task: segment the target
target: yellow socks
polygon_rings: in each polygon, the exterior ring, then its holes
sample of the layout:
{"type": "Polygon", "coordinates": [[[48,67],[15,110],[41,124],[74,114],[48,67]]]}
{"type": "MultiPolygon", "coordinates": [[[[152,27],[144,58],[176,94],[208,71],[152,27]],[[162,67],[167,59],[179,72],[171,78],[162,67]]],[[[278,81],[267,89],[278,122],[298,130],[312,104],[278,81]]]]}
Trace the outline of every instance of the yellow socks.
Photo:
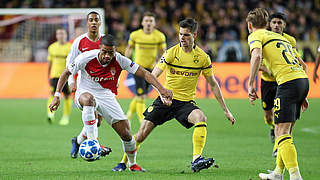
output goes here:
{"type": "MultiPolygon", "coordinates": [[[[287,134],[281,136],[276,139],[276,142],[278,145],[277,164],[278,166],[278,156],[280,156],[279,158],[281,158],[283,163],[288,170],[290,174],[290,177],[294,178],[298,178],[301,176],[299,171],[297,159],[297,154],[291,135],[287,134]]],[[[279,165],[281,165],[280,163],[279,161],[279,165]]]]}
{"type": "Polygon", "coordinates": [[[141,123],[144,118],[144,115],[143,114],[146,108],[145,106],[144,99],[140,98],[137,98],[136,103],[136,109],[137,113],[140,123],[141,123]]]}
{"type": "Polygon", "coordinates": [[[136,103],[137,99],[138,98],[134,97],[129,106],[129,109],[127,113],[127,118],[130,120],[135,112],[136,112],[136,103]]]}
{"type": "MultiPolygon", "coordinates": [[[[123,163],[127,164],[128,163],[128,159],[126,154],[125,152],[122,158],[121,163],[123,163]]],[[[138,151],[140,147],[140,143],[137,142],[134,137],[133,137],[135,141],[136,145],[136,151],[138,151]]]]}
{"type": "Polygon", "coordinates": [[[201,156],[202,152],[203,151],[206,140],[207,131],[206,126],[207,126],[206,122],[200,122],[195,124],[193,135],[193,159],[194,161],[197,157],[201,156]]]}

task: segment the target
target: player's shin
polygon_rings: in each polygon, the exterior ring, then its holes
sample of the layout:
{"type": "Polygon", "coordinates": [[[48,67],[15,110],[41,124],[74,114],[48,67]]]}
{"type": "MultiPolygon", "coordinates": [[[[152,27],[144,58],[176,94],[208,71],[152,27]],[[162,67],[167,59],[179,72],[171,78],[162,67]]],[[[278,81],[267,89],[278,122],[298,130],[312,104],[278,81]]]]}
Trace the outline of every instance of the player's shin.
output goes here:
{"type": "Polygon", "coordinates": [[[52,95],[48,98],[47,105],[47,109],[48,117],[51,118],[54,116],[54,112],[51,112],[49,106],[51,103],[54,97],[52,95]]]}
{"type": "Polygon", "coordinates": [[[71,112],[72,106],[72,99],[70,98],[65,98],[64,103],[64,107],[63,105],[64,109],[64,115],[65,117],[69,117],[71,112]]]}
{"type": "MultiPolygon", "coordinates": [[[[284,171],[285,166],[281,155],[279,152],[276,158],[276,168],[274,169],[274,173],[280,175],[282,175],[284,171]]],[[[279,138],[277,138],[275,142],[275,145],[274,145],[276,148],[278,144],[281,139],[279,138]]]]}
{"type": "Polygon", "coordinates": [[[129,141],[122,141],[123,145],[124,152],[126,153],[129,161],[129,167],[135,164],[136,164],[136,144],[134,139],[133,138],[129,141]]]}
{"type": "Polygon", "coordinates": [[[97,140],[97,122],[95,116],[95,108],[92,106],[83,106],[82,117],[83,122],[87,133],[87,137],[88,139],[92,139],[97,140]]]}
{"type": "Polygon", "coordinates": [[[144,98],[138,98],[136,103],[136,107],[137,113],[140,123],[142,123],[143,118],[144,120],[144,116],[143,114],[146,108],[145,106],[145,102],[144,98]]]}
{"type": "MultiPolygon", "coordinates": [[[[123,163],[127,164],[128,162],[127,154],[125,153],[124,153],[122,158],[121,163],[123,163]]],[[[134,137],[133,137],[135,141],[136,145],[136,151],[138,151],[140,147],[140,143],[136,141],[134,137]]]]}
{"type": "Polygon", "coordinates": [[[206,125],[207,126],[206,122],[199,122],[195,124],[193,135],[193,161],[199,157],[200,156],[201,156],[203,150],[205,145],[207,133],[206,125]]]}
{"type": "Polygon", "coordinates": [[[129,109],[127,113],[127,118],[130,120],[135,112],[136,112],[136,99],[138,98],[134,97],[129,106],[129,109]]]}
{"type": "Polygon", "coordinates": [[[279,142],[278,145],[278,156],[281,155],[283,162],[285,166],[288,170],[290,175],[290,179],[297,179],[301,177],[299,170],[297,159],[297,153],[295,147],[293,143],[292,136],[288,134],[286,134],[279,137],[278,137],[277,141],[279,142]]]}

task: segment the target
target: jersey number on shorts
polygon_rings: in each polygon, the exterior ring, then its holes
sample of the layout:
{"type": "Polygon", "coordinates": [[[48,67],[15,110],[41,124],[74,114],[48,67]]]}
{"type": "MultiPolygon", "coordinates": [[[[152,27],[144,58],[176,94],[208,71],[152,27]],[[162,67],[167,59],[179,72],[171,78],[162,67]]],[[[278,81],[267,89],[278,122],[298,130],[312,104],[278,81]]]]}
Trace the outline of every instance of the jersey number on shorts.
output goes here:
{"type": "Polygon", "coordinates": [[[298,64],[297,60],[295,56],[292,52],[293,52],[292,46],[291,45],[286,43],[286,46],[284,42],[278,42],[276,45],[277,48],[280,48],[282,45],[284,48],[284,50],[282,52],[283,57],[288,64],[292,64],[294,65],[298,64]],[[286,54],[286,52],[289,52],[293,59],[292,61],[289,60],[286,54]]]}
{"type": "Polygon", "coordinates": [[[279,111],[280,109],[280,98],[276,98],[275,100],[274,98],[274,111],[279,111]]]}

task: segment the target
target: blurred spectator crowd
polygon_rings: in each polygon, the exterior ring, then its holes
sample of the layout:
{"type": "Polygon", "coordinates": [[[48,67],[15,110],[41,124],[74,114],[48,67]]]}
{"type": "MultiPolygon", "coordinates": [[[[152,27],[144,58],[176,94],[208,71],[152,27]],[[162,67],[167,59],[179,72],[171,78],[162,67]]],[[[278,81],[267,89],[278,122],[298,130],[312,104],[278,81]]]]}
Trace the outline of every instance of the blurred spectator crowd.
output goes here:
{"type": "Polygon", "coordinates": [[[262,7],[267,8],[270,14],[274,12],[282,12],[287,15],[287,25],[285,32],[296,37],[297,41],[301,40],[308,41],[320,41],[320,0],[224,0],[128,0],[23,0],[12,0],[0,3],[0,8],[94,8],[99,7],[105,9],[105,14],[107,32],[117,36],[121,46],[126,44],[130,33],[134,30],[140,28],[142,14],[146,11],[152,11],[156,13],[157,17],[157,27],[166,34],[168,46],[169,48],[177,42],[177,38],[178,22],[187,17],[192,17],[198,20],[200,26],[198,31],[199,33],[198,39],[205,50],[207,47],[209,53],[208,43],[215,41],[222,41],[222,45],[219,52],[215,55],[216,60],[222,62],[229,58],[227,55],[228,48],[223,49],[223,45],[228,46],[234,46],[234,51],[228,54],[242,61],[244,57],[242,48],[239,42],[247,39],[248,32],[245,20],[248,11],[256,7],[262,7]]]}

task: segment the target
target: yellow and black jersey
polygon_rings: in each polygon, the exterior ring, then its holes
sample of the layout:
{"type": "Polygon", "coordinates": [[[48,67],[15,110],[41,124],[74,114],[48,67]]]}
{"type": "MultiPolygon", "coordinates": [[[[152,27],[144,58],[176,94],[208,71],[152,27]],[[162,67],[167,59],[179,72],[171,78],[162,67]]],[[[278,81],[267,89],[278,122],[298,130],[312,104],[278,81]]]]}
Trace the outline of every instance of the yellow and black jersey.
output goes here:
{"type": "Polygon", "coordinates": [[[262,55],[265,60],[265,64],[267,68],[271,71],[276,80],[278,85],[288,81],[300,78],[308,78],[305,72],[299,63],[297,59],[292,46],[290,42],[284,37],[280,34],[263,29],[259,29],[249,35],[248,39],[248,43],[250,47],[250,53],[254,48],[258,48],[262,49],[262,55]]]}
{"type": "Polygon", "coordinates": [[[71,48],[71,43],[66,43],[62,45],[61,45],[57,42],[55,42],[49,46],[48,51],[48,58],[47,56],[48,61],[52,63],[51,66],[50,78],[59,78],[61,74],[64,70],[66,66],[66,58],[71,48]]]}
{"type": "Polygon", "coordinates": [[[187,101],[194,100],[195,95],[196,91],[196,87],[201,71],[204,76],[209,76],[213,75],[212,65],[209,56],[201,49],[196,45],[191,52],[184,52],[179,43],[165,52],[160,61],[157,65],[157,67],[163,70],[166,69],[166,82],[165,87],[173,92],[173,98],[177,100],[183,101],[187,101]]]}
{"type": "MultiPolygon", "coordinates": [[[[294,53],[296,57],[296,58],[300,57],[300,56],[296,49],[296,39],[292,36],[289,35],[285,33],[283,33],[282,36],[286,38],[290,43],[293,48],[294,53]]],[[[272,81],[276,81],[276,79],[272,76],[271,76],[266,73],[262,71],[261,74],[261,78],[265,81],[271,82],[272,81]]],[[[266,66],[264,61],[266,60],[263,59],[262,65],[266,66]]],[[[299,64],[301,65],[300,62],[299,64]]]]}
{"type": "Polygon", "coordinates": [[[135,52],[134,60],[136,63],[145,68],[152,69],[156,63],[157,54],[159,49],[166,49],[166,39],[164,34],[158,30],[156,29],[151,32],[153,33],[147,34],[141,29],[135,31],[130,34],[129,42],[129,45],[134,47],[134,54],[135,52]]]}

